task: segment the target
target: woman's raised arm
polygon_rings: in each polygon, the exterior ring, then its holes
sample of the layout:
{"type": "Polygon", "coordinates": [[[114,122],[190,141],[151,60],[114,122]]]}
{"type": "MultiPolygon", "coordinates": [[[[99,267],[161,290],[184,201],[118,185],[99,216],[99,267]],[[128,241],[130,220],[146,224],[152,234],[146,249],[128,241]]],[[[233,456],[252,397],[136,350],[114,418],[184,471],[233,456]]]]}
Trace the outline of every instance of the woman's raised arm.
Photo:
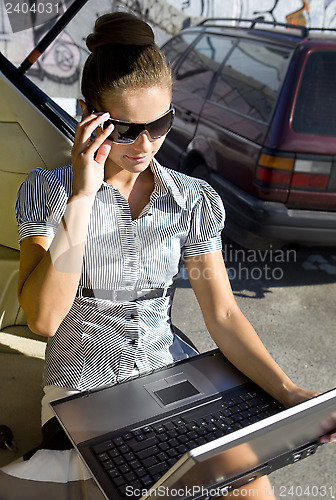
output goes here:
{"type": "Polygon", "coordinates": [[[111,148],[111,143],[105,140],[111,132],[111,127],[100,133],[94,140],[90,141],[92,132],[108,118],[108,113],[102,114],[89,114],[85,107],[82,121],[77,125],[72,155],[73,179],[73,186],[72,193],[68,201],[64,215],[53,239],[40,236],[28,237],[22,240],[20,252],[20,266],[18,288],[18,295],[20,303],[26,315],[28,325],[33,332],[46,337],[53,336],[62,321],[70,309],[75,297],[80,277],[87,231],[94,198],[104,179],[104,165],[111,148]]]}

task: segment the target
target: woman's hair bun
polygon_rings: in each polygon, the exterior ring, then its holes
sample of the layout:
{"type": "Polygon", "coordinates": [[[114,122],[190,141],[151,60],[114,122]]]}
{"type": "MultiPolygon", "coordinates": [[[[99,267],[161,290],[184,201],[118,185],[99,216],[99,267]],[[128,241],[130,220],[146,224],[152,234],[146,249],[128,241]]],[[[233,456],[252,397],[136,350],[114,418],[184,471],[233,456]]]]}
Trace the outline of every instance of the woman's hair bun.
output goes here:
{"type": "Polygon", "coordinates": [[[154,34],[150,26],[135,15],[124,12],[117,12],[103,15],[96,20],[93,33],[90,34],[86,39],[86,44],[89,50],[93,52],[99,48],[108,45],[130,45],[147,46],[154,45],[154,34]]]}

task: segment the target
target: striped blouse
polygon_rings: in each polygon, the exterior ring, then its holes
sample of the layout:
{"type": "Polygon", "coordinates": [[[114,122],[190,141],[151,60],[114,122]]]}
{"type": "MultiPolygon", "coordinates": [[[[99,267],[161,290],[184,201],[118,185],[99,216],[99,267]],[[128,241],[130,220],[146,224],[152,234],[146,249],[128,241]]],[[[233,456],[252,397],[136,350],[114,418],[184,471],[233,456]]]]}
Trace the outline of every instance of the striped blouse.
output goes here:
{"type": "MultiPolygon", "coordinates": [[[[95,289],[114,290],[128,290],[166,288],[173,283],[177,276],[182,258],[221,250],[221,236],[225,215],[222,201],[216,192],[205,182],[166,168],[153,161],[151,167],[154,178],[154,188],[149,202],[137,219],[132,220],[128,202],[114,186],[104,182],[96,195],[90,218],[79,286],[95,289]]],[[[53,337],[48,338],[43,385],[55,385],[83,390],[118,382],[130,376],[135,367],[142,374],[170,363],[174,360],[171,349],[174,337],[171,327],[171,297],[167,296],[139,301],[116,301],[93,297],[78,296],[53,337]]],[[[66,208],[67,201],[72,191],[72,170],[71,165],[51,170],[34,169],[19,189],[16,205],[19,239],[37,235],[53,238],[66,208]]]]}

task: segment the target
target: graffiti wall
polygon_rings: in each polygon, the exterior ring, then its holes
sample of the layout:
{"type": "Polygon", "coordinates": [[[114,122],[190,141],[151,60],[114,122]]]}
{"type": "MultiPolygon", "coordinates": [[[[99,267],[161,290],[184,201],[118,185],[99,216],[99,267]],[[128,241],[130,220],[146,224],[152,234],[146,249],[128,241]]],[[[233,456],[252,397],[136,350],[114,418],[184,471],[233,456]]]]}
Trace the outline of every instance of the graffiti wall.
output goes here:
{"type": "Polygon", "coordinates": [[[335,27],[336,23],[336,6],[334,0],[233,0],[229,1],[213,0],[169,0],[169,3],[190,16],[215,17],[252,18],[259,16],[263,16],[266,20],[280,22],[289,22],[306,26],[325,27],[335,27]]]}
{"type": "MultiPolygon", "coordinates": [[[[311,27],[336,28],[336,0],[98,0],[89,0],[82,10],[32,67],[27,75],[53,97],[80,97],[79,81],[82,65],[88,53],[85,44],[85,37],[91,30],[96,17],[104,13],[119,10],[127,10],[135,13],[148,21],[155,31],[157,42],[160,45],[184,26],[191,25],[206,17],[220,17],[237,19],[263,17],[268,21],[285,23],[286,22],[311,27]]],[[[54,23],[57,17],[37,25],[33,23],[31,28],[18,30],[14,29],[7,11],[9,3],[0,0],[0,49],[15,65],[19,65],[54,23]]],[[[61,7],[58,13],[62,14],[61,7]]]]}

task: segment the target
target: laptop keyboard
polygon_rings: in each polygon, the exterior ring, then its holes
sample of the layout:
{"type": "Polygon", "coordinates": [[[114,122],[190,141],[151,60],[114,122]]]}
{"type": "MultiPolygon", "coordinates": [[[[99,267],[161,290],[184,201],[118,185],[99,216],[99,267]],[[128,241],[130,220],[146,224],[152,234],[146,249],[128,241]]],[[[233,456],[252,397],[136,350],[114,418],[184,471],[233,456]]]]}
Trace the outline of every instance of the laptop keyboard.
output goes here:
{"type": "Polygon", "coordinates": [[[168,470],[173,466],[182,455],[192,449],[226,435],[265,418],[279,412],[283,408],[280,404],[269,398],[262,392],[249,391],[239,393],[229,399],[222,399],[188,411],[180,412],[177,416],[157,422],[153,424],[127,430],[122,434],[112,436],[100,443],[91,447],[92,451],[103,470],[118,491],[120,496],[126,496],[128,491],[139,489],[149,488],[168,470]]]}

